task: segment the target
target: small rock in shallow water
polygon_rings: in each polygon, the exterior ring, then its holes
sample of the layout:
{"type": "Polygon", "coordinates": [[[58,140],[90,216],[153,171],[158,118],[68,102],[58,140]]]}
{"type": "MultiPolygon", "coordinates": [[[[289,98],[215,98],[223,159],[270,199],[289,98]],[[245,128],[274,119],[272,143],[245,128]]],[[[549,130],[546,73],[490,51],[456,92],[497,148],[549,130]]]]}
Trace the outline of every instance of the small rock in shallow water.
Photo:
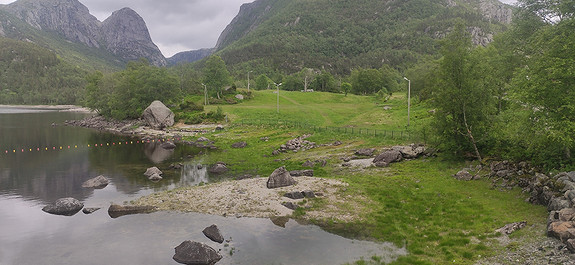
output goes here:
{"type": "Polygon", "coordinates": [[[85,208],[81,210],[83,211],[82,212],[85,214],[91,214],[100,209],[102,208],[85,208]]]}
{"type": "Polygon", "coordinates": [[[224,239],[218,227],[214,224],[206,228],[202,231],[204,235],[213,241],[219,243],[223,243],[224,239]]]}
{"type": "Polygon", "coordinates": [[[205,244],[197,242],[185,241],[178,245],[175,249],[175,253],[173,259],[177,262],[182,264],[205,265],[212,265],[216,263],[223,258],[222,256],[209,246],[205,244]]]}

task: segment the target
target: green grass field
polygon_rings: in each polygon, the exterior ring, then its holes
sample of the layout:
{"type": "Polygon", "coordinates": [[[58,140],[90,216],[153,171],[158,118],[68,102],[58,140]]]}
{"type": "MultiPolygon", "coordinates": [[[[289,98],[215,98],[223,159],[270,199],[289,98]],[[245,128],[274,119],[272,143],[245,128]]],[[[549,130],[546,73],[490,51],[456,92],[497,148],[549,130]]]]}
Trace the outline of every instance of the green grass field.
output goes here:
{"type": "MultiPolygon", "coordinates": [[[[407,100],[404,93],[396,93],[386,102],[377,100],[372,96],[360,96],[349,94],[347,95],[321,92],[305,93],[289,91],[280,91],[279,115],[277,111],[277,94],[272,90],[254,91],[254,99],[235,105],[221,106],[232,121],[256,119],[265,119],[269,120],[276,119],[304,122],[311,125],[322,126],[363,128],[389,130],[405,130],[407,126],[407,100]],[[386,106],[392,109],[384,110],[386,106]]],[[[416,104],[411,110],[411,127],[416,126],[430,117],[427,109],[416,104]]],[[[209,105],[206,110],[214,110],[217,106],[209,105]]]]}
{"type": "MultiPolygon", "coordinates": [[[[494,231],[511,222],[528,221],[528,227],[516,233],[517,242],[531,238],[544,236],[547,213],[545,207],[535,206],[525,202],[527,195],[518,190],[494,190],[489,179],[468,182],[455,180],[452,175],[462,168],[471,165],[471,161],[457,160],[440,153],[438,157],[396,163],[385,169],[369,168],[359,171],[340,167],[342,156],[351,156],[356,149],[370,147],[380,150],[393,145],[410,143],[408,139],[400,139],[344,134],[333,131],[315,131],[309,128],[274,126],[235,126],[230,124],[227,130],[208,135],[222,151],[210,153],[206,162],[225,161],[236,175],[246,173],[267,177],[276,167],[285,166],[290,170],[301,169],[302,163],[308,160],[323,159],[328,161],[327,167],[315,166],[315,176],[340,179],[351,185],[341,194],[364,205],[369,211],[361,214],[362,220],[347,223],[331,220],[310,220],[325,229],[348,237],[392,242],[400,246],[406,246],[410,254],[392,264],[473,264],[482,257],[489,257],[506,250],[495,238],[499,236],[494,231]],[[337,140],[345,143],[339,147],[328,145],[307,151],[270,156],[272,151],[288,140],[307,133],[312,135],[308,140],[327,145],[337,140]],[[229,146],[236,141],[246,141],[249,146],[244,149],[234,149],[229,146]],[[261,141],[260,137],[268,137],[269,141],[261,141]]],[[[384,129],[406,129],[407,117],[406,97],[398,93],[388,102],[378,102],[372,97],[323,93],[281,92],[279,117],[276,111],[276,95],[270,91],[255,92],[255,98],[236,105],[221,106],[232,122],[244,119],[289,119],[319,126],[327,126],[384,129]],[[382,106],[391,106],[392,110],[384,110],[382,106]]],[[[412,126],[421,130],[431,117],[426,106],[416,104],[412,109],[412,126]]],[[[356,264],[380,264],[378,257],[367,257],[356,264]]],[[[316,199],[311,210],[323,207],[322,200],[316,199]]],[[[306,210],[296,212],[298,217],[305,218],[306,210]]],[[[207,110],[214,109],[218,106],[209,106],[207,110]]]]}

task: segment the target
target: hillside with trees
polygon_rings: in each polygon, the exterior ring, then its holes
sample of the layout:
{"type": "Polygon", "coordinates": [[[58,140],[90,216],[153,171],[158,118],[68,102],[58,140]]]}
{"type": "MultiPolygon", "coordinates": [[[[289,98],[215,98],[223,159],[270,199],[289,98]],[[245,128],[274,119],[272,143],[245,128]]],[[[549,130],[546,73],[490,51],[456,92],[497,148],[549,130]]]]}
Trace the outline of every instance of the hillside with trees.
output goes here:
{"type": "Polygon", "coordinates": [[[86,83],[85,76],[87,72],[64,61],[51,51],[34,44],[4,38],[0,38],[0,104],[79,104],[83,98],[83,88],[86,83]]]}
{"type": "Polygon", "coordinates": [[[298,72],[305,68],[325,70],[335,75],[348,75],[356,68],[379,68],[386,64],[397,69],[406,69],[427,56],[433,57],[438,54],[440,47],[437,41],[451,31],[458,19],[464,19],[476,45],[485,45],[491,41],[494,35],[505,30],[511,20],[511,8],[497,1],[435,1],[421,0],[399,1],[362,1],[294,0],[287,1],[267,0],[260,0],[243,6],[239,14],[226,29],[218,41],[217,52],[233,70],[257,69],[261,71],[267,68],[290,74],[298,72]]]}

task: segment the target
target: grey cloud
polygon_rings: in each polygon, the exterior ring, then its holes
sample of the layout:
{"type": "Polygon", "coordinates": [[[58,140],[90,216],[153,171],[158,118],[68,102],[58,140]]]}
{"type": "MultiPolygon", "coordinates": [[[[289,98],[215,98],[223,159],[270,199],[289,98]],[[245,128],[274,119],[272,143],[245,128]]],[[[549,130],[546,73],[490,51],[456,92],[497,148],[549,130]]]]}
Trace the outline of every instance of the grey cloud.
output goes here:
{"type": "Polygon", "coordinates": [[[208,0],[167,0],[163,1],[151,0],[79,0],[89,8],[92,14],[102,21],[109,17],[113,11],[126,7],[133,9],[145,20],[153,40],[167,57],[171,56],[180,51],[214,47],[220,34],[238,12],[241,5],[252,0],[224,0],[220,1],[208,0]]]}

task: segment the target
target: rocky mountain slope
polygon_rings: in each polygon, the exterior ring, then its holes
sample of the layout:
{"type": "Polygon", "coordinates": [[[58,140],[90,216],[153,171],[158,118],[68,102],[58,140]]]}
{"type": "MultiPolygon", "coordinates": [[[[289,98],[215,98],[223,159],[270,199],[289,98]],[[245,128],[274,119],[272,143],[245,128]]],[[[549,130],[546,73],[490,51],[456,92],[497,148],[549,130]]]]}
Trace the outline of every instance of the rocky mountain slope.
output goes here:
{"type": "Polygon", "coordinates": [[[378,1],[358,0],[354,1],[338,0],[257,0],[252,3],[242,5],[238,14],[222,33],[216,45],[216,52],[231,66],[242,68],[249,68],[255,65],[263,65],[287,72],[296,72],[305,67],[320,69],[327,69],[335,73],[348,74],[352,68],[363,67],[378,68],[384,64],[403,69],[424,56],[436,56],[439,48],[438,40],[447,35],[458,19],[464,20],[477,45],[485,45],[493,40],[493,35],[506,29],[511,20],[512,8],[496,0],[410,0],[402,1],[390,0],[378,1]]]}
{"type": "Polygon", "coordinates": [[[174,66],[180,64],[190,63],[198,61],[210,55],[211,55],[214,50],[215,49],[198,49],[200,50],[187,51],[178,53],[173,56],[169,58],[167,58],[168,66],[174,66]]]}
{"type": "Polygon", "coordinates": [[[0,36],[37,43],[63,54],[68,53],[67,47],[61,47],[59,38],[72,43],[79,44],[86,47],[79,47],[76,51],[82,56],[86,54],[108,53],[113,56],[106,56],[123,63],[145,57],[154,65],[165,66],[166,60],[156,45],[152,41],[144,20],[133,10],[126,8],[114,12],[109,18],[102,22],[89,13],[89,9],[77,0],[19,0],[7,5],[0,5],[0,36]]]}

